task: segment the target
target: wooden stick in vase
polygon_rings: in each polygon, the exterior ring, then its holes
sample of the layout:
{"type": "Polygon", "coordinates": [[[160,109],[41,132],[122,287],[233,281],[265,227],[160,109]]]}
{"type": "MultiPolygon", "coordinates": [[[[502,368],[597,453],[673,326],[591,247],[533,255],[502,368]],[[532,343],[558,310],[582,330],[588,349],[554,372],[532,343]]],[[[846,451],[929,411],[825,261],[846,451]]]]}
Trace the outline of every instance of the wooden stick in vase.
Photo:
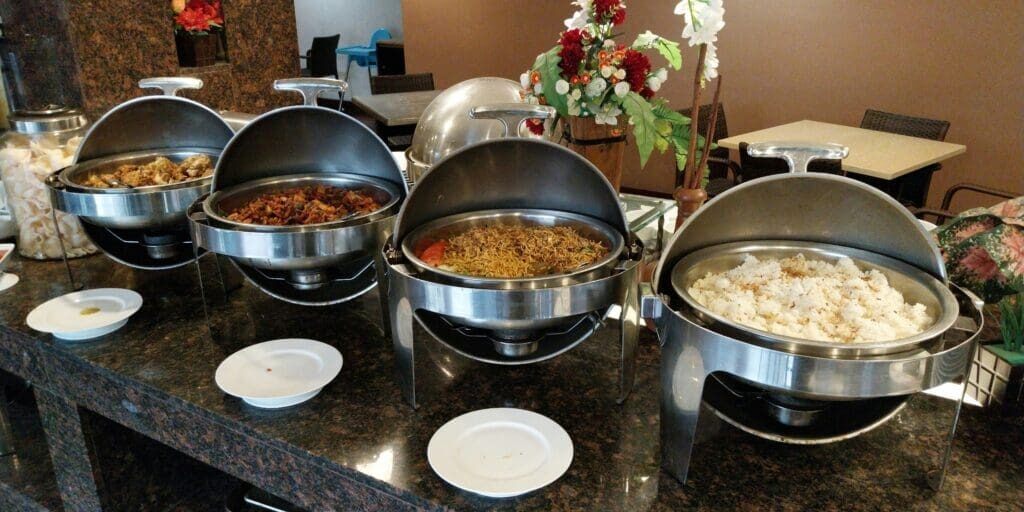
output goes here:
{"type": "Polygon", "coordinates": [[[700,45],[694,81],[693,103],[691,109],[690,139],[689,150],[687,157],[687,162],[684,171],[683,186],[688,187],[692,180],[692,176],[695,172],[694,168],[697,139],[701,88],[701,81],[707,49],[706,45],[700,45]]]}
{"type": "Polygon", "coordinates": [[[715,91],[711,106],[712,110],[706,135],[704,147],[702,152],[700,164],[696,167],[696,171],[693,175],[693,182],[689,188],[699,188],[703,177],[703,170],[706,166],[709,157],[709,153],[716,127],[719,111],[721,84],[722,86],[722,78],[720,75],[717,80],[715,91]]]}

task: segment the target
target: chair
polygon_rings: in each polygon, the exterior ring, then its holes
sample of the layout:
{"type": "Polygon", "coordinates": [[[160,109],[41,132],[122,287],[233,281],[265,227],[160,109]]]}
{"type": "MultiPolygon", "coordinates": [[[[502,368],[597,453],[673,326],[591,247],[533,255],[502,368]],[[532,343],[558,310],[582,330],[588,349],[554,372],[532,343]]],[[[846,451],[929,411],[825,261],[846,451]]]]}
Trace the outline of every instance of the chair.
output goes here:
{"type": "Polygon", "coordinates": [[[376,46],[377,70],[377,75],[404,75],[406,72],[405,62],[404,45],[401,41],[389,40],[383,40],[378,42],[376,46]]]}
{"type": "MultiPolygon", "coordinates": [[[[708,159],[709,181],[706,189],[710,198],[735,185],[735,178],[738,174],[740,165],[729,159],[729,149],[720,147],[711,151],[708,159]]],[[[712,136],[712,143],[728,137],[728,131],[724,106],[719,103],[715,132],[712,136]]],[[[699,110],[696,126],[699,134],[706,134],[711,115],[711,105],[702,105],[699,110]]],[[[691,109],[682,109],[677,112],[691,118],[691,109]]]]}
{"type": "Polygon", "coordinates": [[[416,74],[385,76],[374,76],[370,78],[371,94],[382,94],[429,90],[434,90],[434,83],[432,73],[420,73],[416,74]]]}
{"type": "MultiPolygon", "coordinates": [[[[433,73],[421,73],[419,74],[388,76],[370,76],[371,94],[382,94],[428,90],[434,90],[433,73]]],[[[381,123],[377,123],[377,133],[381,136],[392,151],[406,150],[411,144],[415,126],[396,127],[392,128],[385,126],[381,123]]]]}
{"type": "Polygon", "coordinates": [[[1011,199],[1018,196],[1012,192],[993,188],[971,183],[959,183],[949,188],[944,195],[940,209],[922,208],[914,208],[910,211],[917,217],[923,219],[928,215],[933,215],[936,219],[936,225],[943,225],[947,219],[955,217],[957,214],[951,211],[950,208],[954,195],[962,190],[966,190],[1005,199],[1011,199]]]}
{"type": "Polygon", "coordinates": [[[306,59],[306,68],[302,70],[302,76],[321,77],[330,77],[338,78],[337,60],[337,56],[336,52],[340,38],[339,34],[325,37],[314,37],[312,43],[311,48],[307,51],[305,56],[300,56],[300,59],[306,59]]]}
{"type": "Polygon", "coordinates": [[[351,65],[354,63],[361,67],[367,67],[369,73],[371,67],[377,65],[376,45],[378,41],[391,39],[392,35],[387,29],[379,28],[372,33],[368,46],[350,46],[337,49],[337,53],[347,55],[348,61],[345,80],[348,82],[349,78],[351,65]]]}
{"type": "MultiPolygon", "coordinates": [[[[949,121],[915,117],[899,114],[867,109],[861,123],[862,128],[940,141],[944,140],[950,126],[949,121]]],[[[886,192],[905,205],[918,208],[923,207],[929,190],[932,174],[941,169],[941,164],[932,164],[893,181],[888,181],[860,175],[850,175],[855,179],[869,184],[886,192]]]]}

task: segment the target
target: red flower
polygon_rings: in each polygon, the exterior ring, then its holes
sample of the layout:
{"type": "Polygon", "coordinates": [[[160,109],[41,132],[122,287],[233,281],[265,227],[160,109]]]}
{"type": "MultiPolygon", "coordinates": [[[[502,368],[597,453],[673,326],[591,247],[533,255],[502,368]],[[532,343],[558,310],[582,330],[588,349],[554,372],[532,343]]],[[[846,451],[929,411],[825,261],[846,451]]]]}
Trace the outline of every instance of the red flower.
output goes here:
{"type": "Polygon", "coordinates": [[[641,52],[631,49],[627,49],[620,67],[626,71],[626,76],[625,80],[630,84],[630,89],[635,92],[640,92],[646,88],[645,81],[651,69],[651,64],[648,57],[641,52]]]}
{"type": "Polygon", "coordinates": [[[601,21],[609,21],[614,25],[619,25],[625,21],[625,4],[620,0],[595,0],[593,5],[596,18],[601,21]]]}
{"type": "Polygon", "coordinates": [[[655,93],[653,90],[648,87],[645,86],[639,93],[644,99],[649,100],[654,97],[655,93]]]}
{"type": "Polygon", "coordinates": [[[174,19],[175,23],[180,26],[183,30],[190,32],[204,32],[216,27],[223,25],[224,21],[221,13],[221,6],[220,1],[209,2],[206,0],[190,0],[185,7],[174,19]]]}
{"type": "Polygon", "coordinates": [[[558,52],[561,59],[559,65],[562,70],[565,77],[570,77],[578,74],[579,68],[585,57],[585,53],[583,45],[586,34],[580,29],[573,29],[563,32],[560,38],[559,43],[563,48],[558,52]]]}
{"type": "Polygon", "coordinates": [[[527,126],[530,131],[531,132],[536,135],[544,135],[544,125],[542,120],[536,119],[527,119],[527,126]]]}

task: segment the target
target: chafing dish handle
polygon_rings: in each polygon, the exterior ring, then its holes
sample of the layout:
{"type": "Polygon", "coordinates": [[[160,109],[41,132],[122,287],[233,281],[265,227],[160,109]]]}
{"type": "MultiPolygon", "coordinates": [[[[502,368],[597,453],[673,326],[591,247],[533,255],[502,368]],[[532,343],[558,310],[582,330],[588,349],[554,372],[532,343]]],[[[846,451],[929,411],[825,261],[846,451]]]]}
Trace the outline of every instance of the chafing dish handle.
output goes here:
{"type": "Polygon", "coordinates": [[[274,89],[280,91],[298,91],[303,97],[304,105],[311,106],[317,106],[317,99],[323,92],[330,91],[336,91],[342,94],[348,90],[348,83],[340,79],[320,78],[294,78],[292,79],[280,79],[275,81],[273,85],[274,89]]]}
{"type": "Polygon", "coordinates": [[[495,119],[502,123],[504,130],[504,137],[519,137],[519,126],[528,119],[549,119],[555,117],[556,111],[553,107],[542,105],[536,105],[525,103],[503,103],[477,106],[471,109],[469,114],[472,119],[495,119]]]}
{"type": "Polygon", "coordinates": [[[161,90],[163,95],[170,96],[177,96],[178,91],[182,89],[201,89],[205,83],[201,79],[189,77],[154,77],[142,79],[138,82],[138,86],[143,89],[150,88],[156,88],[161,90]]]}
{"type": "Polygon", "coordinates": [[[755,157],[781,158],[787,162],[790,168],[790,172],[797,173],[807,172],[809,162],[816,159],[842,159],[847,157],[849,153],[849,148],[835,143],[791,142],[762,142],[750,144],[747,149],[749,155],[755,157]]]}

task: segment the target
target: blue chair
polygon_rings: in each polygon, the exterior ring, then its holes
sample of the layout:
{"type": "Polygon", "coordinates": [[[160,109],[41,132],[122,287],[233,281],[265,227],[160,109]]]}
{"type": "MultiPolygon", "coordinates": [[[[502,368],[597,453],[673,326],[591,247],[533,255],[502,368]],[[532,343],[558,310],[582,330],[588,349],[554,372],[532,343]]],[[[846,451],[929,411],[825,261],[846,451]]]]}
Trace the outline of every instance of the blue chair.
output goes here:
{"type": "Polygon", "coordinates": [[[387,29],[379,28],[372,33],[368,46],[350,46],[336,49],[338,54],[347,56],[348,62],[346,69],[345,81],[349,80],[351,65],[354,63],[361,67],[367,67],[369,72],[369,67],[377,65],[376,45],[378,41],[383,40],[391,39],[392,35],[387,29]]]}

